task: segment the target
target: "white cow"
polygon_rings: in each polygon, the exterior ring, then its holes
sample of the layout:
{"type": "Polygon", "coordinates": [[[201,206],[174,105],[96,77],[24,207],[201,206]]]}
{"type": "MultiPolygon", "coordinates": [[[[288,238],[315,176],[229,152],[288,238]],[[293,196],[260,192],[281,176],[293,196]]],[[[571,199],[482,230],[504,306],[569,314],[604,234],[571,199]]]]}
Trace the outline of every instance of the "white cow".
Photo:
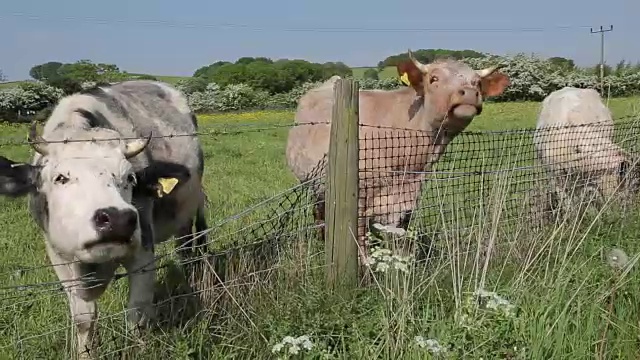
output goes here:
{"type": "MultiPolygon", "coordinates": [[[[161,82],[135,80],[92,89],[63,98],[57,105],[45,124],[42,137],[37,135],[35,122],[29,134],[31,145],[36,152],[30,164],[16,162],[0,156],[0,194],[13,197],[28,195],[30,213],[45,235],[47,252],[52,264],[66,264],[53,267],[67,291],[71,314],[77,327],[78,350],[82,358],[95,354],[96,302],[113,278],[116,268],[122,264],[129,273],[130,290],[127,316],[130,324],[146,326],[155,314],[152,302],[155,276],[154,244],[165,241],[174,235],[181,237],[182,242],[196,237],[192,232],[194,218],[197,233],[207,228],[204,216],[204,195],[201,184],[204,167],[202,149],[196,136],[169,137],[158,136],[196,133],[197,124],[184,96],[174,88],[161,82]],[[100,139],[123,139],[127,141],[100,139]]],[[[199,237],[198,246],[206,245],[206,237],[199,237]]]]}
{"type": "Polygon", "coordinates": [[[632,158],[626,151],[613,142],[614,124],[610,110],[606,107],[596,90],[565,87],[550,94],[543,100],[539,114],[533,141],[538,159],[551,176],[552,191],[566,211],[571,207],[570,200],[574,194],[583,195],[589,190],[595,190],[598,199],[607,198],[620,189],[638,192],[638,174],[632,158]]]}

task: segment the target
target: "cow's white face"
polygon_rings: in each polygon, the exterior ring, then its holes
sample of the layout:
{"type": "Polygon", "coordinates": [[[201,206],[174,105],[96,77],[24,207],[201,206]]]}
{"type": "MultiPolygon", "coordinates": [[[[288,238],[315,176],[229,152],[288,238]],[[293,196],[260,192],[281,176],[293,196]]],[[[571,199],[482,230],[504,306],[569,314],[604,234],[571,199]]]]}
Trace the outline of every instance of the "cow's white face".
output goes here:
{"type": "Polygon", "coordinates": [[[77,257],[80,261],[98,263],[125,256],[140,245],[140,230],[137,210],[132,204],[132,191],[136,181],[132,166],[119,148],[96,143],[79,143],[75,144],[61,144],[52,148],[52,152],[43,158],[40,170],[38,191],[45,196],[48,204],[48,222],[49,240],[54,248],[63,253],[77,257]]]}

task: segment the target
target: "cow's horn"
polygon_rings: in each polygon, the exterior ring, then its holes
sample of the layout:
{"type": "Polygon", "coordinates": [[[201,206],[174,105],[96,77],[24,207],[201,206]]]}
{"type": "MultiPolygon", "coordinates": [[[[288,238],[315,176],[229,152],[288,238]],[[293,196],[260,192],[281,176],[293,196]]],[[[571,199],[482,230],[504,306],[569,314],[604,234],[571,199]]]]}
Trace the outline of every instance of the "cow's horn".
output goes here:
{"type": "Polygon", "coordinates": [[[421,72],[426,73],[428,72],[428,65],[423,64],[416,59],[414,57],[410,49],[408,49],[408,55],[410,59],[413,63],[421,72]]]}
{"type": "Polygon", "coordinates": [[[138,139],[128,142],[125,147],[124,155],[126,159],[132,158],[137,155],[144,150],[149,143],[152,137],[151,131],[146,139],[138,139]]]}
{"type": "Polygon", "coordinates": [[[485,77],[490,75],[495,71],[501,67],[501,65],[496,65],[494,66],[480,70],[476,70],[476,72],[480,77],[481,78],[485,78],[485,77]]]}
{"type": "Polygon", "coordinates": [[[48,155],[48,148],[47,143],[41,136],[37,134],[37,121],[33,121],[28,134],[28,141],[31,146],[35,151],[44,156],[48,155]]]}

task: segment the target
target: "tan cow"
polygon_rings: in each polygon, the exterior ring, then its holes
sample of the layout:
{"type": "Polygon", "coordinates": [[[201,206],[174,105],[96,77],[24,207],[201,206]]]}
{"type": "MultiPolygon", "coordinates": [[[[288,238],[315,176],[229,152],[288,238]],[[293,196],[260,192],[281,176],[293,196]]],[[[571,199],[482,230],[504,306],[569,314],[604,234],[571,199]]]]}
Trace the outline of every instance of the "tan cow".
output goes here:
{"type": "MultiPolygon", "coordinates": [[[[358,233],[361,261],[365,260],[367,254],[364,241],[364,224],[373,221],[390,225],[406,227],[412,211],[416,205],[425,173],[438,159],[455,136],[466,128],[476,115],[481,113],[484,98],[500,95],[509,84],[509,76],[496,71],[498,66],[476,71],[462,62],[451,60],[439,60],[430,64],[423,64],[416,60],[409,49],[409,60],[398,65],[398,70],[401,75],[406,72],[411,86],[393,90],[361,90],[359,102],[360,136],[360,185],[359,207],[360,227],[358,233]]],[[[333,85],[339,77],[335,76],[300,97],[295,118],[296,125],[289,132],[286,154],[289,167],[300,181],[305,181],[323,159],[328,151],[333,98],[333,85]]],[[[324,202],[315,208],[316,222],[324,222],[324,202]]],[[[324,194],[323,185],[314,188],[318,201],[322,201],[324,194]]]]}

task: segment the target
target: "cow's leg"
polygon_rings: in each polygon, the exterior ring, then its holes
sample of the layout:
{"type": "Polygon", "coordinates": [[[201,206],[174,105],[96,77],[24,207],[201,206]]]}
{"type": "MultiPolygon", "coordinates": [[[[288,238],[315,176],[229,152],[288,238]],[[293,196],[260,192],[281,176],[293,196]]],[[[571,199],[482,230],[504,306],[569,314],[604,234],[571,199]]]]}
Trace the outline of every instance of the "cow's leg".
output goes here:
{"type": "Polygon", "coordinates": [[[204,207],[204,203],[201,203],[198,208],[196,215],[195,222],[195,229],[197,238],[195,241],[198,251],[197,250],[198,255],[204,255],[207,251],[207,241],[208,237],[206,232],[208,229],[208,225],[206,219],[204,207]]]}
{"type": "Polygon", "coordinates": [[[148,327],[155,318],[155,309],[153,305],[153,301],[155,284],[156,265],[153,251],[141,248],[123,263],[129,275],[129,300],[127,310],[127,322],[138,330],[148,327]]]}
{"type": "Polygon", "coordinates": [[[63,285],[68,298],[71,316],[77,332],[77,351],[79,359],[89,359],[97,357],[97,316],[98,312],[96,300],[102,295],[111,279],[116,266],[113,266],[100,274],[90,273],[92,272],[85,273],[82,264],[70,263],[59,256],[47,242],[46,249],[49,258],[59,279],[63,285]],[[83,281],[72,281],[75,279],[87,279],[83,281]],[[92,278],[98,278],[97,281],[88,281],[92,278]],[[55,264],[65,264],[55,266],[55,264]]]}
{"type": "Polygon", "coordinates": [[[176,245],[180,247],[179,255],[184,258],[192,256],[197,253],[200,256],[205,255],[207,248],[207,237],[206,230],[208,229],[204,211],[204,203],[198,206],[195,218],[195,234],[193,230],[194,221],[190,219],[189,221],[179,228],[177,234],[178,240],[176,245]]]}
{"type": "Polygon", "coordinates": [[[182,261],[190,257],[193,253],[193,248],[195,245],[194,235],[192,230],[193,226],[193,220],[189,219],[186,224],[183,224],[178,230],[176,237],[176,244],[177,252],[182,261]]]}
{"type": "Polygon", "coordinates": [[[155,247],[155,240],[153,222],[153,212],[154,204],[152,199],[141,197],[136,197],[131,201],[138,211],[141,237],[141,244],[143,249],[153,252],[155,247]]]}

